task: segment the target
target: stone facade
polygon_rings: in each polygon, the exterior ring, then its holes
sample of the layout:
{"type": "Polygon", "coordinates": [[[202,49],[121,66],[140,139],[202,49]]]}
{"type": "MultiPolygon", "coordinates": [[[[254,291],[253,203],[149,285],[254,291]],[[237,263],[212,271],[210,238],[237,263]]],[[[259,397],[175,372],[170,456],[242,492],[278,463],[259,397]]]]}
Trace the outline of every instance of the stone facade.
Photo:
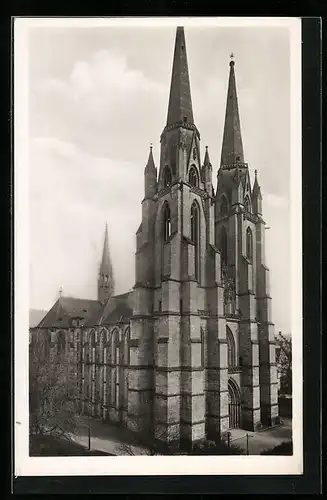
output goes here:
{"type": "Polygon", "coordinates": [[[91,404],[93,414],[132,428],[146,429],[162,441],[179,441],[189,445],[201,439],[221,437],[231,426],[252,430],[264,425],[273,425],[278,417],[277,380],[274,337],[269,290],[269,271],[264,260],[264,243],[265,223],[262,218],[262,199],[257,174],[252,188],[248,167],[244,160],[233,61],[230,68],[223,146],[216,193],[212,183],[212,168],[207,147],[202,163],[200,155],[200,135],[194,123],[183,28],[177,28],[167,123],[162,133],[159,170],[156,168],[151,148],[144,174],[145,184],[141,223],[136,235],[135,286],[132,292],[119,296],[114,296],[113,275],[109,258],[107,229],[99,280],[99,298],[85,307],[61,297],[36,330],[38,335],[48,334],[53,346],[60,337],[70,353],[80,381],[82,406],[91,404]],[[64,326],[59,326],[59,314],[64,326]]]}

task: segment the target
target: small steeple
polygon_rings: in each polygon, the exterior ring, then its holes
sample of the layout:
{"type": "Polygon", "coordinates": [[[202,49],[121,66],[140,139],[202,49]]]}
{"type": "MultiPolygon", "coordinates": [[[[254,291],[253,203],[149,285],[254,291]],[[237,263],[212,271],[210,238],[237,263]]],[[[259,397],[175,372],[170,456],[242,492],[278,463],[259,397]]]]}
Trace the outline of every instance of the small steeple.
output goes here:
{"type": "Polygon", "coordinates": [[[113,271],[111,263],[109,251],[108,236],[108,227],[106,221],[105,230],[104,244],[103,248],[102,259],[99,272],[98,285],[98,299],[101,303],[105,303],[114,293],[114,282],[113,271]]]}
{"type": "Polygon", "coordinates": [[[208,146],[206,146],[204,161],[202,169],[202,177],[205,184],[205,188],[211,197],[213,192],[212,179],[212,167],[208,151],[208,146]]]}
{"type": "Polygon", "coordinates": [[[187,57],[185,41],[184,28],[178,26],[176,32],[174,57],[173,62],[171,83],[167,119],[167,126],[180,121],[193,124],[193,115],[191,95],[187,57]]]}
{"type": "Polygon", "coordinates": [[[150,143],[150,150],[148,159],[146,167],[148,169],[155,169],[155,167],[153,155],[152,149],[153,149],[152,143],[150,143]]]}
{"type": "Polygon", "coordinates": [[[257,174],[257,170],[255,170],[255,179],[252,192],[252,201],[254,213],[261,215],[262,215],[262,199],[261,190],[258,181],[257,174]]]}
{"type": "Polygon", "coordinates": [[[145,193],[145,198],[152,198],[155,194],[157,190],[157,170],[155,166],[152,149],[152,142],[150,145],[150,150],[148,160],[144,171],[145,193]]]}
{"type": "Polygon", "coordinates": [[[208,146],[206,146],[206,148],[204,160],[204,166],[208,166],[208,167],[212,168],[212,165],[210,161],[208,150],[208,146]]]}
{"type": "Polygon", "coordinates": [[[242,140],[238,105],[234,67],[235,65],[233,52],[231,55],[229,79],[228,85],[226,110],[222,148],[221,159],[221,165],[229,165],[239,163],[244,163],[244,157],[242,140]]]}

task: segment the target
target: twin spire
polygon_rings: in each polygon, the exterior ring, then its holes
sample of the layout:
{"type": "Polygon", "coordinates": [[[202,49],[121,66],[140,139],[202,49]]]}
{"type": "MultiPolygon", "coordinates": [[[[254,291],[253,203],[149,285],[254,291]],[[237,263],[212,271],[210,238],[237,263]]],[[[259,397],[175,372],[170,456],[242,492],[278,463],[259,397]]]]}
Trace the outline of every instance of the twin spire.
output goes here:
{"type": "MultiPolygon", "coordinates": [[[[194,124],[190,84],[184,29],[183,27],[177,27],[176,33],[170,92],[167,119],[167,126],[180,122],[185,122],[189,124],[194,124]]],[[[221,158],[221,165],[231,165],[237,163],[244,163],[244,157],[239,114],[234,65],[234,53],[231,54],[230,68],[224,129],[221,158]]]]}

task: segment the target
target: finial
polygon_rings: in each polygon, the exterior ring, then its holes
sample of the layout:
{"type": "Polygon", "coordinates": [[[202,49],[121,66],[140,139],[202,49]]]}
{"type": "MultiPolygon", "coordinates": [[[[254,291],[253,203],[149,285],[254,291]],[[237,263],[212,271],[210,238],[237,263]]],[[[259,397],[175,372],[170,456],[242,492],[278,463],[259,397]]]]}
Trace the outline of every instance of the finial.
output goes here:
{"type": "Polygon", "coordinates": [[[208,146],[205,146],[206,150],[208,150],[208,146]]]}
{"type": "Polygon", "coordinates": [[[60,287],[59,291],[59,295],[61,298],[63,290],[62,287],[60,287]]]}
{"type": "Polygon", "coordinates": [[[257,170],[255,170],[255,175],[257,178],[257,170]]]}
{"type": "Polygon", "coordinates": [[[231,66],[233,66],[235,63],[233,59],[235,58],[233,57],[235,57],[233,52],[231,52],[230,55],[230,60],[231,58],[230,65],[231,66]]]}
{"type": "Polygon", "coordinates": [[[152,150],[153,145],[151,141],[150,144],[150,149],[152,150]]]}

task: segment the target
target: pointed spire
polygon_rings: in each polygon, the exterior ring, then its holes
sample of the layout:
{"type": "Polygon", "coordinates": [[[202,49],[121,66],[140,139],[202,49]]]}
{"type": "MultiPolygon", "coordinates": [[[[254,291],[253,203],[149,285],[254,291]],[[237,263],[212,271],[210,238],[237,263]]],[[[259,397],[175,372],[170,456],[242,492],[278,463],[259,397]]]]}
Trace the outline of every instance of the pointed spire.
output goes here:
{"type": "Polygon", "coordinates": [[[102,303],[109,299],[114,292],[114,280],[113,271],[111,263],[109,251],[108,236],[108,226],[106,221],[105,228],[105,233],[103,251],[102,255],[102,259],[100,267],[98,283],[98,300],[102,303]]]}
{"type": "Polygon", "coordinates": [[[237,163],[244,163],[244,157],[240,123],[238,104],[236,86],[234,66],[235,66],[234,58],[234,54],[231,54],[229,81],[228,84],[227,100],[224,130],[221,159],[221,165],[229,165],[237,163]]]}
{"type": "Polygon", "coordinates": [[[173,62],[171,84],[169,101],[167,119],[167,126],[180,121],[182,121],[193,125],[193,116],[188,66],[184,31],[184,27],[177,27],[176,33],[174,57],[173,62]]]}
{"type": "Polygon", "coordinates": [[[148,160],[145,168],[144,175],[145,185],[144,183],[145,195],[145,199],[149,198],[150,199],[155,195],[157,188],[157,170],[155,166],[152,149],[152,142],[150,145],[150,150],[148,160]]]}
{"type": "Polygon", "coordinates": [[[255,170],[255,179],[253,187],[253,195],[258,195],[260,194],[261,196],[261,191],[258,181],[257,174],[257,170],[255,170]]]}
{"type": "Polygon", "coordinates": [[[257,170],[255,170],[255,179],[252,192],[252,200],[254,214],[255,213],[259,215],[262,215],[262,199],[261,190],[258,182],[257,175],[257,170]]]}
{"type": "Polygon", "coordinates": [[[100,273],[108,273],[111,267],[109,255],[108,236],[108,226],[106,221],[105,226],[105,233],[103,251],[102,256],[102,260],[100,269],[100,273]]]}
{"type": "Polygon", "coordinates": [[[210,166],[210,167],[212,166],[210,160],[208,150],[208,146],[206,146],[206,148],[204,160],[204,166],[210,166]]]}
{"type": "Polygon", "coordinates": [[[157,168],[155,166],[153,155],[152,149],[153,149],[152,143],[150,143],[150,150],[148,159],[146,167],[148,169],[153,169],[157,168]]]}

